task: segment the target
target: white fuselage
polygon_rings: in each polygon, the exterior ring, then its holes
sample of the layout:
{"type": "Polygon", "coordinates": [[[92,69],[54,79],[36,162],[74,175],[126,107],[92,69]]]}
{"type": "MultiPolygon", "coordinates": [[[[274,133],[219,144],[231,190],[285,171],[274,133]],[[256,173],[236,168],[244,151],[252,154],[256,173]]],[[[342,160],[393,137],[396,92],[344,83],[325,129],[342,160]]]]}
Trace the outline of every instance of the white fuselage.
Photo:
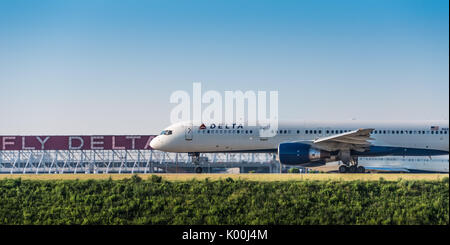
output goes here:
{"type": "Polygon", "coordinates": [[[170,131],[170,134],[161,134],[151,141],[151,147],[155,149],[170,152],[276,152],[279,143],[314,140],[362,128],[369,128],[374,129],[370,137],[370,142],[372,146],[392,148],[398,147],[412,149],[408,155],[437,155],[448,154],[449,148],[449,121],[421,121],[389,122],[369,121],[365,122],[353,120],[355,121],[339,122],[307,121],[288,123],[279,122],[277,134],[272,137],[260,137],[259,133],[260,127],[256,126],[226,125],[206,124],[201,129],[199,125],[194,125],[190,122],[179,123],[167,127],[164,132],[170,131]]]}

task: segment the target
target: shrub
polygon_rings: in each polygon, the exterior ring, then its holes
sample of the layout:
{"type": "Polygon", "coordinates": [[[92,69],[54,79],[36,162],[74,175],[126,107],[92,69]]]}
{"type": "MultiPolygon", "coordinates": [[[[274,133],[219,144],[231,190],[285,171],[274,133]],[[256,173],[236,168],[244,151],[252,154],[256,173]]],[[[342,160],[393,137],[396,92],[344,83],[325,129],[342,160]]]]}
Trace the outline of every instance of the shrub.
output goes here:
{"type": "Polygon", "coordinates": [[[117,180],[65,181],[59,180],[45,181],[10,179],[0,180],[0,224],[182,224],[186,225],[205,224],[258,225],[277,224],[432,224],[449,225],[449,185],[448,178],[443,181],[349,181],[345,182],[333,181],[305,181],[263,182],[227,179],[218,181],[198,181],[174,182],[162,181],[162,177],[153,174],[148,180],[142,180],[138,175],[124,181],[117,180]]]}
{"type": "Polygon", "coordinates": [[[162,177],[157,175],[152,175],[151,178],[151,182],[156,183],[161,183],[162,181],[162,177]]]}
{"type": "Polygon", "coordinates": [[[288,171],[288,173],[300,173],[300,170],[297,168],[290,168],[288,171]]]}

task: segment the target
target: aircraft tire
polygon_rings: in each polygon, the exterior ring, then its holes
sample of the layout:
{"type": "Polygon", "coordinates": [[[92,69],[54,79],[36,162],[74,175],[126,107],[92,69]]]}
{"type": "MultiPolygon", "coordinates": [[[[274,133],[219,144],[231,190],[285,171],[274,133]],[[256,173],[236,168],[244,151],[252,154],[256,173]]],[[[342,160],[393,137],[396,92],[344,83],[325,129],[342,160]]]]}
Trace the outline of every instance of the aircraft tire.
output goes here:
{"type": "Polygon", "coordinates": [[[339,168],[339,173],[345,173],[349,171],[347,170],[349,170],[347,166],[343,165],[342,164],[339,168]]]}
{"type": "Polygon", "coordinates": [[[358,166],[357,168],[357,172],[360,173],[365,173],[365,168],[362,166],[358,166]]]}
{"type": "Polygon", "coordinates": [[[195,170],[195,172],[199,174],[200,173],[202,173],[202,168],[200,167],[196,167],[195,170]]]}
{"type": "Polygon", "coordinates": [[[350,167],[349,170],[350,173],[356,173],[357,171],[357,167],[354,165],[350,167]]]}

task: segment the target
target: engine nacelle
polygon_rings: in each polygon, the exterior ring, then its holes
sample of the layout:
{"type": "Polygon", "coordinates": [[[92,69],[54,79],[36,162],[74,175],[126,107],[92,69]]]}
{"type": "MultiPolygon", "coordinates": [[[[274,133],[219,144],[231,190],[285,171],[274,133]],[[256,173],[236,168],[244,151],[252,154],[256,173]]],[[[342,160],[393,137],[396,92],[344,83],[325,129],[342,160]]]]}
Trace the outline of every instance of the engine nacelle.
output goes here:
{"type": "Polygon", "coordinates": [[[292,142],[294,143],[281,143],[278,148],[278,154],[279,160],[282,164],[293,165],[300,164],[304,164],[316,161],[323,160],[330,158],[330,152],[316,149],[307,144],[302,143],[298,143],[292,142]]]}

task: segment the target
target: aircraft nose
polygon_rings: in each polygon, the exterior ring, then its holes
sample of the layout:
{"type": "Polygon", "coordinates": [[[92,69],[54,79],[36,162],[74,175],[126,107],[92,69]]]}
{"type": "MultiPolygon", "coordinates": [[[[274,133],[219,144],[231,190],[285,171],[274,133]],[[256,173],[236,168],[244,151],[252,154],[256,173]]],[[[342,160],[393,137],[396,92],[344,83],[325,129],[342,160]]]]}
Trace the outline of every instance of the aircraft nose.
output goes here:
{"type": "Polygon", "coordinates": [[[158,136],[154,138],[153,138],[150,143],[150,146],[152,149],[159,150],[161,146],[161,140],[158,136]]]}

